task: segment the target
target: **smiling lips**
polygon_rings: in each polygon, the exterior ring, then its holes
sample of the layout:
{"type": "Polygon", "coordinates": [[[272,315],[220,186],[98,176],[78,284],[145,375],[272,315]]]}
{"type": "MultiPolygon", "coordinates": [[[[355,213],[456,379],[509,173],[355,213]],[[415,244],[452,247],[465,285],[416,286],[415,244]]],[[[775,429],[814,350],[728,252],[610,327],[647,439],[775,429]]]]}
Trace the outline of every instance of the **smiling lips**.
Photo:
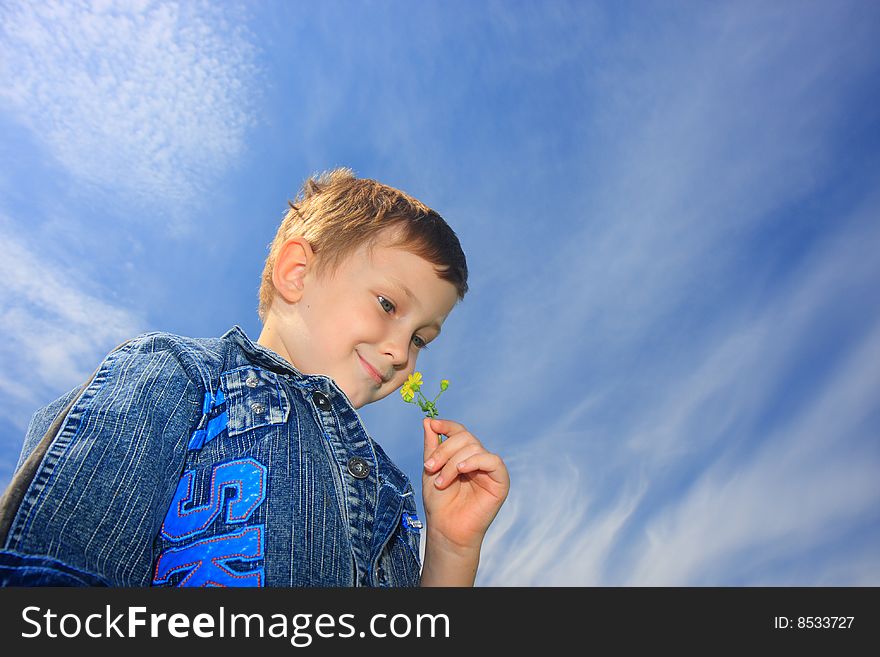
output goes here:
{"type": "Polygon", "coordinates": [[[358,354],[359,357],[365,369],[371,376],[375,380],[377,384],[382,384],[384,381],[383,377],[365,360],[358,354]]]}

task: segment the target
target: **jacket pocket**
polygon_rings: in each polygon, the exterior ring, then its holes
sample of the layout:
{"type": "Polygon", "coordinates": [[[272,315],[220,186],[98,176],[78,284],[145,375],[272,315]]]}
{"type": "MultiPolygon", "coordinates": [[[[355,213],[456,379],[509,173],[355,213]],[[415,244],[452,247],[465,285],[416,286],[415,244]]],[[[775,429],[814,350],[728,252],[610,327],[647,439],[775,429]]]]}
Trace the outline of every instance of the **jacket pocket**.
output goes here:
{"type": "Polygon", "coordinates": [[[261,427],[282,424],[287,421],[290,410],[290,402],[278,379],[278,375],[272,371],[249,365],[221,373],[222,388],[226,397],[228,420],[226,427],[230,438],[261,427]]]}

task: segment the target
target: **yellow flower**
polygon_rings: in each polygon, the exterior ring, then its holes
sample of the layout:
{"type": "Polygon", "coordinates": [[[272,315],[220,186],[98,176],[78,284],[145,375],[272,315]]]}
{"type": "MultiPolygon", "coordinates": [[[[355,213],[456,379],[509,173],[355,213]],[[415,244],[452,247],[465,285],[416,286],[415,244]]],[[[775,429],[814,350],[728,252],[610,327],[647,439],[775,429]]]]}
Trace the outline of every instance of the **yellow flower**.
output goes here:
{"type": "MultiPolygon", "coordinates": [[[[417,403],[426,417],[433,418],[439,417],[435,402],[448,388],[449,384],[449,380],[443,378],[440,382],[440,391],[433,400],[428,400],[423,397],[420,391],[422,384],[422,374],[419,372],[413,372],[401,387],[400,392],[402,397],[405,402],[412,403],[416,393],[418,393],[420,398],[417,403]]],[[[438,442],[442,443],[442,434],[438,434],[438,442]]]]}
{"type": "Polygon", "coordinates": [[[422,374],[419,372],[415,372],[409,376],[404,385],[411,389],[412,391],[417,392],[422,385],[422,374]]]}

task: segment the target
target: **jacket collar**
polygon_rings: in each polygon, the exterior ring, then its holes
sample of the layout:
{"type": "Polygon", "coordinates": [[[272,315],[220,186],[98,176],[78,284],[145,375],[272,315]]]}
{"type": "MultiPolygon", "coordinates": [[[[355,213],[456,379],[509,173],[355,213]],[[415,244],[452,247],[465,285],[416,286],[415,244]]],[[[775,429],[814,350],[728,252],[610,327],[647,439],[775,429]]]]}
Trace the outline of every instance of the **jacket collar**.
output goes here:
{"type": "Polygon", "coordinates": [[[326,393],[333,391],[344,399],[353,413],[357,413],[347,396],[330,377],[316,374],[312,375],[302,373],[298,370],[287,360],[275,352],[253,341],[248,337],[240,326],[235,325],[221,337],[221,339],[231,341],[240,347],[247,356],[250,362],[280,374],[291,377],[290,381],[296,387],[309,390],[320,390],[326,393]]]}
{"type": "Polygon", "coordinates": [[[256,363],[277,372],[301,378],[306,377],[294,367],[291,363],[275,352],[251,340],[239,325],[235,325],[220,338],[233,341],[256,363]]]}

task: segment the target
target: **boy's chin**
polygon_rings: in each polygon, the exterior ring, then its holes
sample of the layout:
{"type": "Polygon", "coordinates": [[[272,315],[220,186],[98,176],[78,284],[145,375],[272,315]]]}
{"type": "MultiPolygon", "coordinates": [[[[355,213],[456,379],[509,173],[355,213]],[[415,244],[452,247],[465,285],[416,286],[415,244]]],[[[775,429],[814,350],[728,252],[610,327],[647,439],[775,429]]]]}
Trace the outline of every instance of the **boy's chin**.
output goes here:
{"type": "Polygon", "coordinates": [[[352,401],[354,408],[359,409],[367,405],[381,400],[388,396],[390,392],[386,390],[375,391],[370,394],[363,394],[363,393],[352,401]]]}

